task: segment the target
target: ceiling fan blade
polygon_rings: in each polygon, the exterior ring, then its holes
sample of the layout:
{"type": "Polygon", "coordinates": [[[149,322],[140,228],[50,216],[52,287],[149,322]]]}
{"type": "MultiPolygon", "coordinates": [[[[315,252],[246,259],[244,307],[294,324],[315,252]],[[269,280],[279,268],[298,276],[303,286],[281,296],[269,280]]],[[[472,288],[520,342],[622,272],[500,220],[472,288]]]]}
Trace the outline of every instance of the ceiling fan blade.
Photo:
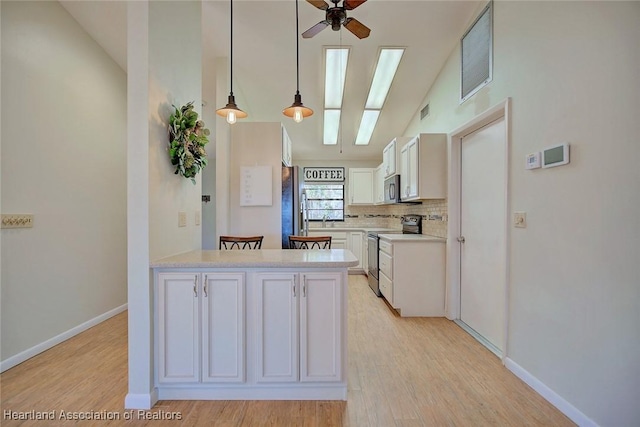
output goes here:
{"type": "Polygon", "coordinates": [[[311,4],[317,8],[323,10],[327,10],[329,7],[329,5],[323,0],[307,0],[307,2],[311,4]]]}
{"type": "Polygon", "coordinates": [[[349,18],[344,22],[344,27],[351,32],[357,37],[361,39],[365,38],[369,36],[371,30],[366,26],[354,18],[349,18]]]}
{"type": "Polygon", "coordinates": [[[310,38],[316,35],[317,34],[329,25],[329,23],[327,20],[323,20],[318,23],[302,33],[302,37],[305,38],[310,38]]]}
{"type": "Polygon", "coordinates": [[[367,1],[368,0],[344,0],[343,5],[346,11],[347,10],[352,10],[356,8],[367,1]]]}

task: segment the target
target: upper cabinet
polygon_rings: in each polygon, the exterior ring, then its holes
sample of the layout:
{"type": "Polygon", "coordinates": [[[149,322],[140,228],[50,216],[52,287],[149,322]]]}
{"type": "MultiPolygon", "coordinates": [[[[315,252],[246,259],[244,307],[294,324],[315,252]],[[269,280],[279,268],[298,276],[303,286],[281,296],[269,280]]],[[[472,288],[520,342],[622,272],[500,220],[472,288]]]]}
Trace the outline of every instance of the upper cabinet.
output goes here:
{"type": "Polygon", "coordinates": [[[288,167],[292,166],[292,143],[290,138],[284,126],[282,126],[282,161],[283,165],[288,167]]]}
{"type": "Polygon", "coordinates": [[[384,204],[384,163],[378,166],[374,171],[374,204],[384,204]]]}
{"type": "Polygon", "coordinates": [[[383,179],[394,175],[400,173],[400,154],[401,148],[412,138],[406,137],[396,137],[383,149],[383,165],[382,169],[383,175],[383,179]]]}
{"type": "Polygon", "coordinates": [[[348,200],[350,205],[370,205],[374,203],[374,182],[375,168],[349,168],[349,175],[348,190],[349,198],[348,200]]]}
{"type": "Polygon", "coordinates": [[[446,170],[447,152],[447,134],[421,134],[408,141],[400,150],[401,198],[404,201],[427,199],[445,199],[447,195],[446,170]]]}

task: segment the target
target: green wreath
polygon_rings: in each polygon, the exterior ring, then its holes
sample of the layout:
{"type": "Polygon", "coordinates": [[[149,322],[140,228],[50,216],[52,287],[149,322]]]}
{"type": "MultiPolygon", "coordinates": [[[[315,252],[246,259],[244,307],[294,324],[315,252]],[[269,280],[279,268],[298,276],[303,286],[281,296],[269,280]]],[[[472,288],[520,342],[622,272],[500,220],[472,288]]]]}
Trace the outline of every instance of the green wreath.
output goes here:
{"type": "Polygon", "coordinates": [[[207,137],[211,133],[206,129],[203,121],[198,119],[198,113],[193,110],[193,102],[190,102],[180,108],[173,105],[175,111],[171,115],[169,119],[169,153],[172,165],[176,166],[175,174],[191,179],[192,183],[196,184],[195,177],[199,171],[207,165],[206,151],[204,147],[209,141],[207,137]]]}

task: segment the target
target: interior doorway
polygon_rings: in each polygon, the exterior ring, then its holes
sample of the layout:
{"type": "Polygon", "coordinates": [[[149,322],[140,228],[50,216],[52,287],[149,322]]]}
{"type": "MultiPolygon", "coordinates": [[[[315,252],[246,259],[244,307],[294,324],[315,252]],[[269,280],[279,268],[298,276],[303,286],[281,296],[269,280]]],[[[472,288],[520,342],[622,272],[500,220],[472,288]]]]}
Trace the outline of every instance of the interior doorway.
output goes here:
{"type": "Polygon", "coordinates": [[[450,134],[449,181],[449,216],[447,306],[447,316],[455,321],[493,352],[504,360],[507,348],[508,300],[508,170],[509,127],[508,115],[509,99],[480,115],[450,134]]]}

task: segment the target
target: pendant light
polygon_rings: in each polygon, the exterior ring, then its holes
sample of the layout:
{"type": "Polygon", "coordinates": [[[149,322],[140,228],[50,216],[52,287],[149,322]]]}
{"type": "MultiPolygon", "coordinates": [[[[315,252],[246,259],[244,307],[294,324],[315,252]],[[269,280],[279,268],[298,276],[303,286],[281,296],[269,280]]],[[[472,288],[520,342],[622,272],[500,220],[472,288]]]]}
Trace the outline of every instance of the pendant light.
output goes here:
{"type": "Polygon", "coordinates": [[[289,107],[284,109],[283,113],[285,116],[293,118],[294,122],[300,123],[304,117],[308,117],[313,114],[313,110],[303,105],[299,89],[299,40],[298,31],[299,33],[298,24],[298,0],[296,0],[296,68],[297,88],[293,104],[289,107]]]}
{"type": "Polygon", "coordinates": [[[230,124],[234,124],[237,119],[247,118],[248,114],[237,107],[232,89],[233,75],[233,0],[230,0],[230,93],[228,97],[228,102],[226,106],[217,110],[216,113],[221,116],[226,118],[226,121],[230,124]]]}

